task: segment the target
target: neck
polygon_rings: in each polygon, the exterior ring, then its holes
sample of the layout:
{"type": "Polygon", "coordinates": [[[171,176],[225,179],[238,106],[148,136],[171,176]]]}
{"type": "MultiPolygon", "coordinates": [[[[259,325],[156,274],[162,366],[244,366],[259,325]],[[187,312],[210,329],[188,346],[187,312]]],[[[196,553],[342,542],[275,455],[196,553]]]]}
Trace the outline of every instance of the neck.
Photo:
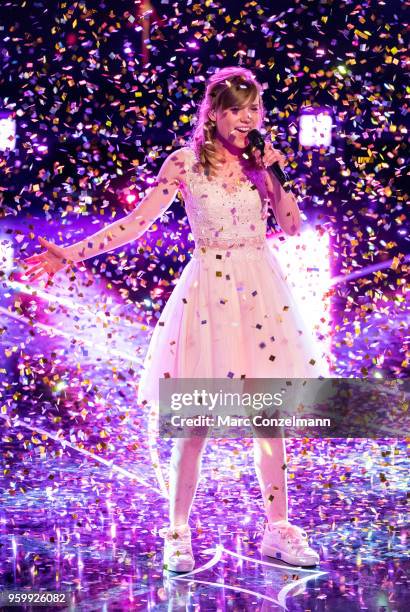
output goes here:
{"type": "Polygon", "coordinates": [[[215,140],[215,145],[220,156],[224,161],[226,163],[239,163],[243,162],[243,154],[245,150],[244,148],[240,148],[234,145],[217,133],[215,140]]]}

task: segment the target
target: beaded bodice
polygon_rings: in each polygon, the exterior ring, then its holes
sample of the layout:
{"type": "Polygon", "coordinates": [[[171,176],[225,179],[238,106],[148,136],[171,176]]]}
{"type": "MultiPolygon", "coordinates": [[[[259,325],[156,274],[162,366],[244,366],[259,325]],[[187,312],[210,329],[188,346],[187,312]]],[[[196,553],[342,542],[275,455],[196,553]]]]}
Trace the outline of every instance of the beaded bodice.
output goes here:
{"type": "Polygon", "coordinates": [[[264,243],[266,234],[267,203],[268,199],[263,173],[259,170],[249,171],[239,179],[235,179],[233,172],[209,180],[204,173],[195,169],[195,158],[193,152],[187,149],[184,175],[185,179],[181,187],[184,198],[189,223],[197,246],[204,246],[225,248],[239,246],[245,246],[264,243]]]}

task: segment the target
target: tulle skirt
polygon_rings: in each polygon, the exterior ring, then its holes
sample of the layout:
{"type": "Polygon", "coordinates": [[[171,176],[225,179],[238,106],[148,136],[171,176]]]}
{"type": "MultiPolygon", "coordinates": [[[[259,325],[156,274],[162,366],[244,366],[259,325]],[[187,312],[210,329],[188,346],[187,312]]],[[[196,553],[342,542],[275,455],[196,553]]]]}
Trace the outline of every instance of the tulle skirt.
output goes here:
{"type": "Polygon", "coordinates": [[[138,402],[158,402],[159,378],[300,378],[315,378],[329,375],[327,361],[321,347],[305,324],[279,265],[268,244],[248,245],[227,250],[214,247],[197,247],[182,274],[159,319],[151,339],[140,381],[138,395],[138,402]]]}

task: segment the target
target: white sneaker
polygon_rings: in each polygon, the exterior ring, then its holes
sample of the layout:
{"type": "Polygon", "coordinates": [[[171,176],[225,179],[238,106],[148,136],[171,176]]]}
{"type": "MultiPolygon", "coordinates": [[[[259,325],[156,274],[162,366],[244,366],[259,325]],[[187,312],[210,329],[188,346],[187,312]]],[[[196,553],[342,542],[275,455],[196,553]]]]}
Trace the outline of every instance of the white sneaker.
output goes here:
{"type": "Polygon", "coordinates": [[[169,571],[178,572],[190,572],[194,567],[195,563],[192,550],[191,541],[191,530],[187,524],[182,526],[163,528],[159,530],[159,535],[165,539],[164,558],[164,569],[169,571]]]}
{"type": "Polygon", "coordinates": [[[298,526],[292,524],[285,520],[282,520],[277,522],[268,524],[266,526],[260,550],[262,554],[285,562],[289,564],[305,567],[318,564],[320,560],[318,553],[309,547],[307,533],[298,526]]]}

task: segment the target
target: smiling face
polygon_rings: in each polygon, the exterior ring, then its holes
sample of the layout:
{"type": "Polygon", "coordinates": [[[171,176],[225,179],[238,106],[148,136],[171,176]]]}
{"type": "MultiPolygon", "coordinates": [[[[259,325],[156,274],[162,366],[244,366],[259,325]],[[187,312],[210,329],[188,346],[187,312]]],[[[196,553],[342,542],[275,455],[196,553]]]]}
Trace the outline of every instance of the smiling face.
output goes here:
{"type": "Polygon", "coordinates": [[[198,163],[209,176],[219,171],[222,163],[238,158],[241,164],[246,160],[251,164],[257,164],[248,142],[247,135],[251,129],[259,129],[263,122],[265,114],[262,98],[263,88],[252,72],[245,68],[234,66],[229,66],[216,71],[209,79],[206,86],[205,95],[200,105],[192,140],[198,163]]]}
{"type": "Polygon", "coordinates": [[[263,117],[263,107],[261,97],[260,86],[256,81],[239,74],[217,83],[209,92],[210,107],[209,118],[213,123],[215,130],[214,135],[220,144],[230,149],[237,149],[242,151],[248,146],[247,135],[250,130],[260,128],[263,117]]]}
{"type": "Polygon", "coordinates": [[[245,149],[248,145],[247,135],[251,129],[259,129],[262,121],[261,105],[258,94],[253,99],[241,105],[232,106],[224,109],[220,107],[214,114],[216,125],[216,137],[224,144],[228,144],[239,149],[245,149]]]}

